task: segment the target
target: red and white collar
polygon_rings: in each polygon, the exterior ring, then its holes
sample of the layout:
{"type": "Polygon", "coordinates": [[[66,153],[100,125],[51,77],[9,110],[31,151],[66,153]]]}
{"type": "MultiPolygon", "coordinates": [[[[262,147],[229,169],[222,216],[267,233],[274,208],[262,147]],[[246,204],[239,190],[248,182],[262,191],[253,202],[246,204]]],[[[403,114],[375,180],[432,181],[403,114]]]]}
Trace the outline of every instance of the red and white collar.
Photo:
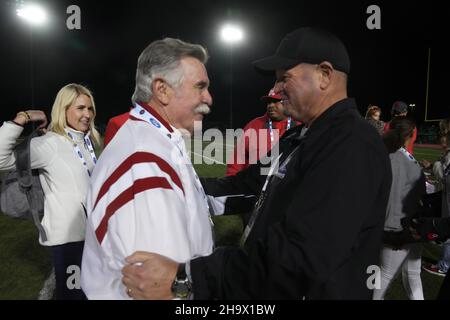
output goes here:
{"type": "MultiPolygon", "coordinates": [[[[163,118],[162,118],[156,110],[149,105],[145,103],[140,102],[135,104],[137,105],[135,106],[139,106],[147,111],[150,115],[151,116],[157,120],[156,122],[161,124],[171,133],[174,131],[170,124],[163,118]]],[[[149,121],[149,120],[145,119],[141,119],[141,117],[136,115],[135,113],[134,116],[132,111],[134,110],[133,108],[130,112],[130,116],[134,118],[134,120],[142,120],[149,121]]],[[[154,122],[150,121],[150,122],[157,127],[154,122]]]]}

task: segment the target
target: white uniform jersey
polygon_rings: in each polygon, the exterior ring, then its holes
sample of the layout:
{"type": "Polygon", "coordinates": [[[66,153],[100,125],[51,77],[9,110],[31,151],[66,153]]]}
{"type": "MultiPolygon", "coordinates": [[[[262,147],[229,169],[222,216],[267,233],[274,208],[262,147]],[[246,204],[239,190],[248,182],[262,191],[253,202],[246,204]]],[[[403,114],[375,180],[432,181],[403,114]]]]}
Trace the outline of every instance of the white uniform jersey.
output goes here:
{"type": "Polygon", "coordinates": [[[88,214],[87,231],[83,256],[81,278],[82,288],[89,299],[129,299],[123,284],[121,270],[126,264],[125,258],[137,251],[153,252],[164,255],[178,262],[183,262],[199,256],[209,255],[213,249],[212,226],[203,189],[187,154],[181,133],[159,117],[150,107],[146,106],[147,111],[137,106],[141,111],[140,115],[149,117],[131,116],[120,129],[102,153],[94,170],[88,195],[88,214]]]}

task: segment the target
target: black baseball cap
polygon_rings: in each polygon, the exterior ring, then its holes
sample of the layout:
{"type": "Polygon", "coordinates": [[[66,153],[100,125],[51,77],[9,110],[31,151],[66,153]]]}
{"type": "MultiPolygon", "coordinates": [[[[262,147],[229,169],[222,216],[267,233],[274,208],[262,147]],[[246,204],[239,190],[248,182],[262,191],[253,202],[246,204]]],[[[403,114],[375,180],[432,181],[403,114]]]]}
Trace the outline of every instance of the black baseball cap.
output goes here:
{"type": "Polygon", "coordinates": [[[408,106],[405,102],[401,101],[395,101],[392,106],[391,111],[392,114],[400,114],[404,113],[408,111],[408,106]]]}
{"type": "Polygon", "coordinates": [[[350,72],[350,59],[344,44],[334,35],[324,30],[311,27],[304,27],[296,30],[285,36],[274,55],[253,62],[254,67],[258,70],[264,71],[287,70],[301,63],[317,64],[326,61],[330,62],[334,69],[341,71],[347,74],[350,72]]]}

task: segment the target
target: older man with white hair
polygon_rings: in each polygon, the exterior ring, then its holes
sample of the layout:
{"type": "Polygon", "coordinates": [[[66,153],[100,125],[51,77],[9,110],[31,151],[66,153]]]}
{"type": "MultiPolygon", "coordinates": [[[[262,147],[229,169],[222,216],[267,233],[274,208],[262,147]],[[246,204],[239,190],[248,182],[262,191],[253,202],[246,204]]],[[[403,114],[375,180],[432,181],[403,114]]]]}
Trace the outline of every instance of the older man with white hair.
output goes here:
{"type": "MultiPolygon", "coordinates": [[[[184,144],[183,134],[193,134],[195,121],[201,121],[212,103],[212,98],[208,90],[209,81],[205,65],[207,58],[206,50],[202,46],[186,43],[177,39],[168,38],[152,42],[141,54],[137,63],[136,88],[132,98],[134,106],[129,117],[102,153],[93,176],[88,198],[88,215],[87,232],[82,265],[82,288],[89,299],[128,299],[130,294],[121,281],[121,270],[126,263],[124,258],[136,251],[152,251],[168,256],[179,262],[184,262],[193,258],[210,254],[213,248],[212,226],[205,194],[192,165],[184,144]]],[[[180,285],[180,296],[184,291],[180,285]]]]}

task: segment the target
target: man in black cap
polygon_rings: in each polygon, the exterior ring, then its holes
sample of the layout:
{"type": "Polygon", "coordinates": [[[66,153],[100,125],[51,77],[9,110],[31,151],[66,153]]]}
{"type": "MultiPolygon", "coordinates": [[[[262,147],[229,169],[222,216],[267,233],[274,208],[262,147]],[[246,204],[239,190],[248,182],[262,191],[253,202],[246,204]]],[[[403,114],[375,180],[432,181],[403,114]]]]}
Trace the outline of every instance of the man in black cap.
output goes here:
{"type": "Polygon", "coordinates": [[[375,285],[370,280],[378,276],[371,271],[378,264],[385,213],[391,181],[391,170],[388,155],[377,133],[360,115],[353,99],[347,98],[346,87],[351,62],[343,43],[330,33],[312,28],[301,28],[287,35],[282,41],[275,55],[255,62],[257,70],[276,72],[275,92],[281,95],[285,107],[293,119],[302,120],[305,124],[288,130],[280,140],[280,156],[274,156],[270,172],[267,177],[259,175],[261,163],[253,165],[234,176],[217,179],[202,179],[207,194],[219,196],[238,192],[248,194],[260,192],[252,217],[244,232],[241,247],[218,248],[209,256],[196,258],[185,264],[179,264],[160,255],[140,252],[126,258],[130,264],[123,269],[123,283],[133,291],[132,298],[168,299],[179,296],[180,283],[185,284],[185,292],[191,289],[195,299],[370,299],[375,285]]]}
{"type": "MultiPolygon", "coordinates": [[[[405,102],[401,101],[395,101],[392,106],[391,111],[391,115],[393,120],[395,117],[402,117],[407,116],[408,112],[408,106],[405,102]]],[[[413,154],[413,147],[417,137],[417,127],[415,127],[410,141],[406,147],[406,150],[411,154],[413,154]]],[[[384,127],[384,132],[388,131],[390,127],[390,122],[387,122],[384,127]]]]}

